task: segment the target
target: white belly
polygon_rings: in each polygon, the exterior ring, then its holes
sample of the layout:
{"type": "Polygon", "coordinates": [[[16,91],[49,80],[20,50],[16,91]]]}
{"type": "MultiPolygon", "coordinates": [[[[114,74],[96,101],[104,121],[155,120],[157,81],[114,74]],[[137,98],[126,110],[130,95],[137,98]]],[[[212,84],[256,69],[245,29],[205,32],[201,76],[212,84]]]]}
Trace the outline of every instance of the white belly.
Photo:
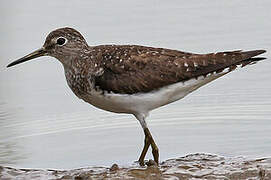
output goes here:
{"type": "Polygon", "coordinates": [[[113,112],[120,113],[127,113],[136,115],[142,114],[147,115],[149,111],[178,100],[184,97],[188,94],[202,86],[222,76],[228,72],[224,72],[217,74],[212,74],[206,77],[201,76],[196,79],[192,79],[184,82],[180,82],[170,85],[164,87],[157,90],[146,93],[138,93],[130,95],[119,94],[109,93],[101,94],[100,92],[94,91],[91,92],[91,95],[87,95],[81,98],[85,101],[101,109],[113,112]]]}

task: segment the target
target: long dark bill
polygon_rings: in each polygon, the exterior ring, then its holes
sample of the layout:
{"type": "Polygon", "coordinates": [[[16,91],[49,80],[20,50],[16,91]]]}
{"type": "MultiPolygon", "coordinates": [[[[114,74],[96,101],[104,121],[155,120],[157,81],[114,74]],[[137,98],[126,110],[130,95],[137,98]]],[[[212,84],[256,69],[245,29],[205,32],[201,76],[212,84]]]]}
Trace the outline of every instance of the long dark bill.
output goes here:
{"type": "Polygon", "coordinates": [[[43,47],[39,49],[19,59],[7,65],[7,67],[9,67],[22,63],[35,58],[42,56],[44,56],[46,53],[45,49],[43,47]]]}

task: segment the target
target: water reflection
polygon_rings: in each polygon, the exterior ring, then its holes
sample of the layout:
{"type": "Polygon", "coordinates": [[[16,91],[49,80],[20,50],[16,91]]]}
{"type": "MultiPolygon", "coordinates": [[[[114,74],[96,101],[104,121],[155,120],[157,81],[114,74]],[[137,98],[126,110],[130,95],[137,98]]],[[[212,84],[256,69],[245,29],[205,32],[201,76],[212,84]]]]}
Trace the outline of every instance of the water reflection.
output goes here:
{"type": "Polygon", "coordinates": [[[7,121],[11,120],[11,117],[8,112],[4,110],[4,108],[6,104],[2,102],[1,104],[0,102],[0,131],[1,129],[0,136],[0,164],[15,165],[25,158],[25,157],[22,153],[22,148],[16,141],[10,140],[16,134],[16,130],[8,125],[10,123],[7,121]]]}

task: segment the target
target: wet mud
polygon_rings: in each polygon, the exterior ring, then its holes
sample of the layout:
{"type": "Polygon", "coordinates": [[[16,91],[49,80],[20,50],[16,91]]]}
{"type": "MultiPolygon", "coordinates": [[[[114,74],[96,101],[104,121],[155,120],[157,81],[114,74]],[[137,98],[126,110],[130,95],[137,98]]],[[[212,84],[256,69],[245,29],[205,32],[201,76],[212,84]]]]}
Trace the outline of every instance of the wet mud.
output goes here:
{"type": "Polygon", "coordinates": [[[242,157],[229,158],[210,154],[193,154],[173,159],[169,159],[157,165],[151,161],[148,162],[146,167],[140,167],[139,165],[135,164],[128,167],[122,167],[114,163],[111,167],[92,167],[69,170],[52,170],[18,169],[0,166],[0,180],[18,179],[22,180],[26,179],[47,179],[70,180],[85,180],[116,179],[114,180],[123,179],[147,179],[151,180],[164,179],[227,179],[254,179],[267,180],[271,179],[271,158],[249,159],[242,157]]]}

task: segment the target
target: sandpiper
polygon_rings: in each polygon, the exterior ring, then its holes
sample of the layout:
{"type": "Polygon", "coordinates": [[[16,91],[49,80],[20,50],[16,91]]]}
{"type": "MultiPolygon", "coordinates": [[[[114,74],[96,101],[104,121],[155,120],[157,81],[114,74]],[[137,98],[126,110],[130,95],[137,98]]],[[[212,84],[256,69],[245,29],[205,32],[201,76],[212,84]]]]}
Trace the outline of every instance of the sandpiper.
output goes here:
{"type": "Polygon", "coordinates": [[[133,114],[140,123],[144,131],[145,137],[144,146],[139,159],[140,165],[144,166],[144,159],[149,147],[151,146],[155,163],[159,163],[159,154],[157,146],[149,130],[145,120],[151,110],[155,109],[183,98],[191,92],[208,83],[232,71],[237,67],[242,67],[266,58],[252,58],[267,51],[263,50],[243,51],[240,50],[205,54],[197,54],[162,48],[158,48],[135,45],[109,45],[89,46],[81,34],[73,28],[66,27],[54,30],[47,37],[43,46],[39,49],[9,64],[8,67],[42,56],[51,56],[56,58],[63,64],[66,78],[68,85],[77,97],[92,105],[101,109],[117,113],[122,113],[133,114]]]}

